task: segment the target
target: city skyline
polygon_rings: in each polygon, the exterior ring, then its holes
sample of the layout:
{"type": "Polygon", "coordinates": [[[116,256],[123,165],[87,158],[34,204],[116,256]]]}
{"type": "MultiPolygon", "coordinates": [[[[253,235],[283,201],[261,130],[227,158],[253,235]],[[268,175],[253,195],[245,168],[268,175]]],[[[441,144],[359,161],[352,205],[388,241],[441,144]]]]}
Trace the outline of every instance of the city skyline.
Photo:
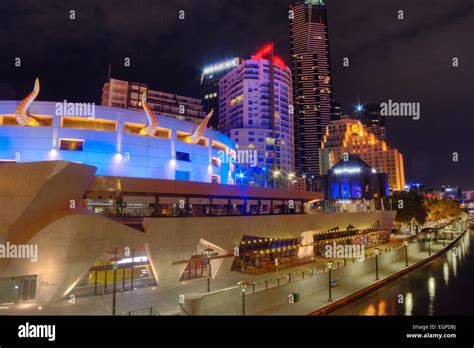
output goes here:
{"type": "MultiPolygon", "coordinates": [[[[11,54],[2,56],[1,99],[22,99],[31,88],[31,80],[38,75],[46,83],[39,100],[93,101],[99,104],[101,86],[107,80],[108,65],[112,63],[112,75],[122,79],[147,83],[152,88],[193,97],[199,97],[199,82],[201,71],[204,66],[236,56],[247,56],[264,42],[271,41],[289,64],[288,1],[271,2],[274,6],[268,7],[269,2],[244,2],[226,19],[230,4],[218,4],[210,0],[208,6],[191,2],[149,6],[152,10],[146,13],[146,7],[135,9],[129,17],[123,4],[106,3],[84,6],[71,5],[44,7],[21,12],[13,6],[1,9],[6,14],[4,22],[12,35],[2,37],[11,54]],[[76,26],[68,17],[70,8],[76,11],[76,21],[93,24],[76,26]],[[32,30],[34,39],[28,46],[18,39],[28,33],[32,30]],[[22,16],[29,25],[13,28],[13,19],[22,16]],[[119,67],[124,57],[131,57],[131,66],[128,70],[119,67]],[[122,30],[119,23],[129,19],[138,21],[122,30]],[[64,21],[48,22],[49,15],[58,18],[59,12],[63,13],[64,21]],[[22,68],[14,68],[14,59],[17,55],[22,58],[22,68]],[[152,24],[142,24],[144,16],[156,18],[152,24]],[[246,22],[243,30],[230,30],[240,22],[246,22]],[[182,8],[185,12],[185,20],[179,20],[178,13],[182,8]],[[206,25],[201,25],[204,14],[211,18],[206,25]],[[42,47],[42,52],[57,52],[54,56],[46,53],[38,54],[38,47],[42,47]],[[107,13],[107,21],[100,20],[107,13]],[[124,39],[130,44],[120,45],[124,39]]],[[[388,117],[387,124],[390,143],[404,153],[407,181],[419,181],[436,189],[445,183],[470,189],[469,172],[474,165],[465,142],[470,140],[470,128],[462,125],[471,123],[468,97],[458,91],[468,90],[473,72],[468,66],[473,54],[468,51],[469,20],[474,14],[474,6],[458,1],[430,6],[405,2],[383,4],[373,1],[360,1],[356,6],[346,2],[333,0],[327,1],[334,88],[334,99],[342,103],[344,112],[350,114],[358,103],[395,101],[406,102],[419,102],[421,106],[421,118],[416,121],[410,118],[388,117]],[[379,10],[384,15],[361,20],[370,8],[379,10]],[[428,80],[433,75],[446,86],[453,87],[441,89],[428,80]],[[350,57],[350,67],[342,68],[343,57],[350,57]],[[397,19],[398,8],[403,8],[405,19],[397,19]],[[454,68],[451,61],[453,57],[459,58],[459,66],[454,68]],[[452,160],[454,151],[458,153],[458,163],[452,160]],[[456,32],[456,41],[450,38],[456,32]],[[443,123],[443,117],[452,121],[443,123]]]]}
{"type": "Polygon", "coordinates": [[[126,343],[138,347],[149,341],[143,330],[165,327],[165,334],[151,340],[222,346],[226,344],[212,338],[215,330],[231,339],[241,325],[245,344],[281,344],[294,339],[294,328],[317,327],[318,337],[339,344],[422,343],[472,344],[474,305],[474,204],[472,115],[474,4],[473,0],[165,0],[98,0],[0,1],[0,185],[0,316],[7,320],[1,341],[12,346],[54,342],[62,346],[126,343]],[[118,334],[103,335],[111,319],[118,334]],[[173,335],[176,330],[188,333],[185,337],[173,335]]]}

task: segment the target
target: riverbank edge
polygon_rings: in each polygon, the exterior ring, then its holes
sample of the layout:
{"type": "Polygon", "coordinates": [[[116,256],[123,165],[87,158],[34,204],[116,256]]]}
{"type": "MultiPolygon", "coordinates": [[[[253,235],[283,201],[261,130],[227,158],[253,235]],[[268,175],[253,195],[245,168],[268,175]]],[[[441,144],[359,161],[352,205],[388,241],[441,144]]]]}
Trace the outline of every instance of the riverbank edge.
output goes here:
{"type": "Polygon", "coordinates": [[[371,285],[343,298],[307,314],[305,315],[309,316],[326,315],[348,304],[353,302],[362,297],[363,297],[392,282],[430,262],[445,253],[463,237],[469,229],[469,226],[462,233],[444,247],[426,258],[418,262],[371,285]]]}

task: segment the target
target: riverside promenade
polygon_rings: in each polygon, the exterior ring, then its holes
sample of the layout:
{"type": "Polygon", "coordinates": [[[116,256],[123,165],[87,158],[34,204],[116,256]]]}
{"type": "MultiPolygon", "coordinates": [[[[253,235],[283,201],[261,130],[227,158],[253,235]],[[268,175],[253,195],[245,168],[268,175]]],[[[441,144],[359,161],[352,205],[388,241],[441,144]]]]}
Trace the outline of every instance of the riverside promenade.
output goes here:
{"type": "MultiPolygon", "coordinates": [[[[431,261],[442,253],[452,251],[458,243],[462,242],[463,237],[468,230],[464,229],[456,233],[454,240],[444,240],[440,238],[432,241],[428,249],[426,245],[420,245],[419,250],[409,252],[407,258],[402,258],[378,269],[378,281],[375,280],[375,272],[368,272],[346,283],[343,279],[339,280],[337,286],[332,286],[331,292],[332,302],[328,302],[328,288],[305,297],[300,302],[281,306],[261,313],[267,315],[324,315],[375,290],[431,261]],[[408,260],[408,266],[406,266],[408,260]]],[[[337,279],[337,269],[335,275],[337,279]]],[[[417,235],[418,238],[423,235],[417,235]]]]}
{"type": "MultiPolygon", "coordinates": [[[[453,249],[461,242],[461,238],[467,230],[468,224],[467,217],[456,219],[441,226],[436,225],[416,235],[397,236],[388,243],[366,251],[365,261],[360,262],[353,260],[325,260],[331,262],[331,301],[329,301],[329,270],[327,265],[321,263],[315,267],[287,270],[285,274],[248,285],[245,292],[245,315],[314,315],[325,314],[376,289],[432,260],[442,253],[453,249]]],[[[240,287],[233,287],[209,293],[193,293],[185,295],[187,300],[183,306],[183,312],[189,315],[243,315],[243,303],[240,287]]]]}
{"type": "MultiPolygon", "coordinates": [[[[431,226],[432,236],[428,243],[424,232],[417,235],[403,235],[392,238],[389,243],[377,246],[378,280],[376,282],[375,252],[374,248],[365,250],[365,259],[362,263],[352,259],[332,259],[332,274],[333,286],[330,291],[333,301],[328,302],[328,259],[319,259],[312,263],[250,278],[251,282],[246,289],[246,315],[314,315],[327,313],[371,290],[378,288],[394,278],[402,275],[433,259],[442,252],[451,250],[460,242],[458,238],[467,229],[467,220],[461,223],[454,221],[442,227],[431,226]],[[299,302],[288,303],[289,295],[299,293],[299,302]],[[408,256],[408,267],[405,266],[408,256]],[[405,245],[404,241],[410,242],[405,245]]],[[[212,280],[210,293],[206,292],[206,278],[177,284],[176,287],[164,288],[153,286],[117,294],[117,314],[135,313],[169,315],[242,315],[242,297],[237,282],[244,279],[248,276],[232,271],[231,276],[212,280]],[[184,296],[185,302],[180,306],[178,302],[180,295],[184,296]]],[[[64,300],[59,303],[42,307],[32,303],[23,303],[19,305],[1,304],[0,315],[110,315],[112,311],[112,294],[76,298],[74,303],[64,300]]]]}

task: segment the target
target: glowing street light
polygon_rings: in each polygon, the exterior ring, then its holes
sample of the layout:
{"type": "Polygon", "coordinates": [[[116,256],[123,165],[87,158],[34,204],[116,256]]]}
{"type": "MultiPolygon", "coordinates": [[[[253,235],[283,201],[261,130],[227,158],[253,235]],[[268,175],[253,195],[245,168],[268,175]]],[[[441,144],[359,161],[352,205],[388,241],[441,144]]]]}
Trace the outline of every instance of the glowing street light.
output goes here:
{"type": "Polygon", "coordinates": [[[241,280],[243,281],[239,281],[238,284],[240,286],[242,297],[242,315],[245,316],[245,296],[246,288],[249,284],[249,282],[245,280],[241,280]]]}
{"type": "Polygon", "coordinates": [[[274,170],[276,171],[273,171],[273,187],[276,188],[276,177],[277,177],[282,173],[278,170],[274,170]]]}
{"type": "Polygon", "coordinates": [[[405,240],[403,243],[404,243],[405,249],[405,255],[406,265],[404,266],[408,267],[408,243],[409,245],[408,241],[405,240]]]}
{"type": "Polygon", "coordinates": [[[264,173],[264,186],[266,189],[267,185],[267,171],[266,167],[263,167],[262,169],[264,173]]]}
{"type": "Polygon", "coordinates": [[[374,248],[375,255],[375,259],[376,273],[375,281],[378,281],[379,280],[378,265],[378,256],[381,252],[381,250],[377,248],[374,248]]]}
{"type": "Polygon", "coordinates": [[[244,178],[245,178],[245,174],[241,172],[237,174],[236,177],[238,181],[240,179],[241,184],[242,183],[244,178]]]}
{"type": "Polygon", "coordinates": [[[328,302],[332,302],[333,301],[332,297],[331,286],[332,281],[331,278],[331,274],[333,262],[332,261],[328,261],[327,263],[328,269],[328,285],[329,295],[328,302]]]}
{"type": "Polygon", "coordinates": [[[116,289],[117,281],[116,283],[117,275],[117,271],[120,259],[117,255],[117,250],[115,247],[112,252],[115,256],[108,261],[111,262],[113,270],[113,296],[112,311],[112,315],[116,315],[116,289]]]}
{"type": "Polygon", "coordinates": [[[295,173],[289,173],[288,176],[288,186],[291,190],[292,183],[295,182],[296,182],[296,180],[292,181],[294,180],[291,180],[295,178],[295,173]]]}
{"type": "Polygon", "coordinates": [[[209,247],[205,249],[204,252],[206,254],[208,262],[208,271],[207,288],[207,292],[210,292],[210,283],[212,274],[211,269],[211,257],[214,250],[211,248],[209,247]]]}
{"type": "Polygon", "coordinates": [[[429,234],[426,234],[426,236],[428,240],[428,253],[430,257],[431,255],[431,247],[430,249],[431,241],[431,233],[427,233],[429,234]]]}

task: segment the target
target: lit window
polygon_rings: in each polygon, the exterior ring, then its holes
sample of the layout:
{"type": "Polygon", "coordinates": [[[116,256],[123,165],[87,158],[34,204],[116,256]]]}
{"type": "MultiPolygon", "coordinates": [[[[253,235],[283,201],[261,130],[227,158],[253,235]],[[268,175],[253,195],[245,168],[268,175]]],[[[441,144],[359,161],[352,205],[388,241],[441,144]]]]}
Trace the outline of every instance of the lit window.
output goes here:
{"type": "Polygon", "coordinates": [[[116,132],[116,121],[107,120],[103,119],[95,119],[79,117],[62,117],[61,127],[66,128],[84,129],[100,131],[105,131],[116,132]]]}
{"type": "Polygon", "coordinates": [[[85,140],[71,139],[60,139],[59,144],[59,149],[62,150],[79,151],[83,151],[84,141],[85,140]]]}

